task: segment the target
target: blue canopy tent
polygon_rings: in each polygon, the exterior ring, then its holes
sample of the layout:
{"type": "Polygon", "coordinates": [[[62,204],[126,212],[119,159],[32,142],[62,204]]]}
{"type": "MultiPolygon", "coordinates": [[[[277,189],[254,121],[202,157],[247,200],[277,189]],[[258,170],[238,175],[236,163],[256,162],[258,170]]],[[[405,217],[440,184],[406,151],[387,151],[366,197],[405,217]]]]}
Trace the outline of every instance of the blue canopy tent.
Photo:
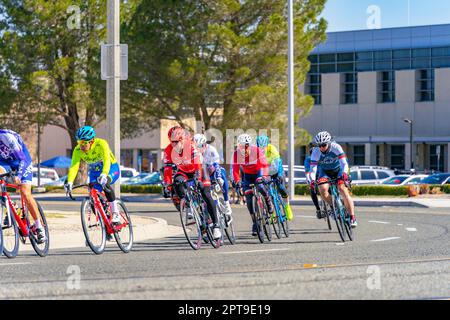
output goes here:
{"type": "Polygon", "coordinates": [[[41,163],[41,167],[42,166],[50,168],[70,168],[71,163],[71,159],[67,157],[63,156],[58,156],[51,159],[45,161],[41,163]]]}

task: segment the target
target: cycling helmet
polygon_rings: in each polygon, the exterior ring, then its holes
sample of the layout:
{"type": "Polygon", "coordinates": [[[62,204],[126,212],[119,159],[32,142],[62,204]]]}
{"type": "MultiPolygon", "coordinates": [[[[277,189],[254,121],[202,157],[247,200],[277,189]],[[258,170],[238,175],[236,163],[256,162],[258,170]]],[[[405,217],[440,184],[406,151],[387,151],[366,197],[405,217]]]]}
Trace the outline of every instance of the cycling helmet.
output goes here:
{"type": "Polygon", "coordinates": [[[238,146],[242,146],[249,145],[253,142],[253,138],[249,135],[247,134],[243,134],[238,137],[237,142],[238,146]]]}
{"type": "Polygon", "coordinates": [[[203,148],[207,141],[207,139],[205,135],[203,134],[196,134],[194,135],[194,139],[195,145],[199,148],[203,148]]]}
{"type": "Polygon", "coordinates": [[[95,138],[96,134],[94,128],[90,126],[83,126],[77,131],[76,136],[75,136],[77,140],[88,141],[89,141],[95,138]]]}
{"type": "Polygon", "coordinates": [[[315,141],[316,145],[327,144],[331,143],[332,139],[331,135],[327,131],[323,131],[323,132],[318,133],[315,138],[315,141]]]}
{"type": "Polygon", "coordinates": [[[171,141],[181,141],[186,137],[186,133],[184,129],[180,127],[175,127],[172,131],[170,137],[169,137],[171,141]]]}
{"type": "Polygon", "coordinates": [[[169,140],[171,139],[173,131],[177,128],[182,128],[179,126],[176,126],[172,127],[170,130],[169,128],[168,135],[169,140]]]}
{"type": "Polygon", "coordinates": [[[257,146],[261,148],[264,148],[268,146],[269,142],[269,137],[265,135],[262,135],[257,137],[257,146]]]}

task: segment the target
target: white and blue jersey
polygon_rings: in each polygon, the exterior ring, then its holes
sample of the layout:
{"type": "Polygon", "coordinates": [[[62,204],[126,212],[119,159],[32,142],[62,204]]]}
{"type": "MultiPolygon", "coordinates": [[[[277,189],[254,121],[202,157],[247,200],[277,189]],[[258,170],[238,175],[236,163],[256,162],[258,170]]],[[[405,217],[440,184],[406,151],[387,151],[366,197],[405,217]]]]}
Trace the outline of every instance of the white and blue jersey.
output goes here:
{"type": "Polygon", "coordinates": [[[19,134],[11,130],[1,129],[0,132],[0,166],[4,167],[6,171],[7,170],[16,170],[18,178],[24,183],[30,183],[32,180],[32,160],[28,150],[19,134]]]}
{"type": "Polygon", "coordinates": [[[347,173],[349,168],[346,155],[341,146],[337,142],[332,142],[327,153],[322,153],[319,148],[314,148],[311,157],[311,172],[310,177],[312,181],[316,181],[316,177],[317,169],[319,172],[319,179],[323,177],[333,176],[340,177],[344,172],[347,173]]]}
{"type": "Polygon", "coordinates": [[[224,200],[229,201],[228,189],[229,189],[228,185],[228,181],[225,169],[220,166],[221,158],[216,148],[208,144],[207,145],[202,155],[203,159],[203,163],[206,167],[211,180],[215,181],[220,178],[224,181],[223,190],[224,188],[224,200]]]}

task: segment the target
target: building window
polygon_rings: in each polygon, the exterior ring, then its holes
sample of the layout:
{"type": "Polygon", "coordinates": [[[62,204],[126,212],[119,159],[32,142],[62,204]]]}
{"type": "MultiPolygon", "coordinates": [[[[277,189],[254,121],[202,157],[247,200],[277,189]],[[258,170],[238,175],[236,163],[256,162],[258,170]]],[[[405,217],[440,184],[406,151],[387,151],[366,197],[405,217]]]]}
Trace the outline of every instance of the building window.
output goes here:
{"type": "Polygon", "coordinates": [[[386,71],[382,72],[378,72],[378,103],[391,103],[395,102],[395,72],[393,71],[386,71]]]}
{"type": "Polygon", "coordinates": [[[353,148],[353,164],[356,166],[364,166],[365,164],[365,146],[363,145],[355,145],[353,148]]]}
{"type": "Polygon", "coordinates": [[[343,76],[343,81],[341,89],[342,95],[342,103],[345,104],[357,104],[358,102],[358,74],[356,73],[344,73],[343,76]]]}
{"type": "Polygon", "coordinates": [[[131,149],[122,149],[120,153],[120,164],[125,167],[133,167],[133,150],[131,149]]]}
{"type": "Polygon", "coordinates": [[[417,70],[416,73],[417,82],[416,87],[416,101],[421,102],[434,101],[434,69],[424,69],[422,70],[417,70]]]}
{"type": "Polygon", "coordinates": [[[444,154],[445,146],[443,145],[431,145],[430,148],[430,170],[434,170],[439,172],[443,172],[445,170],[444,165],[444,154]]]}
{"type": "Polygon", "coordinates": [[[319,105],[322,103],[321,98],[321,75],[319,74],[309,74],[307,83],[306,88],[306,93],[314,98],[314,101],[315,105],[319,105]]]}
{"type": "Polygon", "coordinates": [[[405,168],[405,146],[403,145],[395,145],[391,146],[391,168],[396,169],[404,170],[405,168]]]}
{"type": "Polygon", "coordinates": [[[154,172],[158,170],[157,165],[157,152],[155,151],[143,149],[139,149],[138,152],[138,171],[143,172],[154,172]]]}

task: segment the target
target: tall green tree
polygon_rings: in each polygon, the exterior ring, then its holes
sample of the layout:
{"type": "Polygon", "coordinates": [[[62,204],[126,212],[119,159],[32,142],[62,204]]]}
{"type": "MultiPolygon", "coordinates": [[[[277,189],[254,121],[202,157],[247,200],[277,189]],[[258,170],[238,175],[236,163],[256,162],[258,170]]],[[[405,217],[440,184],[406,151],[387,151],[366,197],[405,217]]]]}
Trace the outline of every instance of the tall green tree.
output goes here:
{"type": "MultiPolygon", "coordinates": [[[[124,25],[126,41],[132,48],[130,67],[132,76],[125,86],[127,101],[140,117],[151,123],[151,119],[164,117],[175,118],[181,123],[186,115],[193,116],[204,124],[205,130],[215,126],[223,131],[234,128],[280,129],[282,139],[286,137],[287,109],[287,20],[286,1],[274,0],[198,0],[172,1],[154,0],[141,3],[130,22],[124,25]]],[[[296,87],[304,82],[309,66],[307,58],[311,50],[325,38],[326,22],[318,17],[324,8],[325,0],[297,0],[295,4],[295,71],[296,87]]],[[[313,100],[296,90],[296,117],[307,115],[313,106],[313,100]]],[[[304,142],[305,132],[298,128],[297,141],[304,142]]]]}
{"type": "MultiPolygon", "coordinates": [[[[3,115],[3,121],[26,124],[40,122],[46,124],[52,124],[67,130],[71,140],[72,147],[76,146],[75,134],[80,125],[95,125],[105,119],[105,83],[100,78],[100,44],[106,40],[106,0],[1,0],[0,5],[0,35],[0,56],[2,60],[2,68],[0,72],[0,78],[10,82],[7,91],[8,100],[0,99],[0,110],[15,110],[3,115]],[[7,77],[1,77],[1,72],[5,73],[7,77]]],[[[122,6],[122,18],[125,22],[138,1],[126,1],[122,6]]]]}

